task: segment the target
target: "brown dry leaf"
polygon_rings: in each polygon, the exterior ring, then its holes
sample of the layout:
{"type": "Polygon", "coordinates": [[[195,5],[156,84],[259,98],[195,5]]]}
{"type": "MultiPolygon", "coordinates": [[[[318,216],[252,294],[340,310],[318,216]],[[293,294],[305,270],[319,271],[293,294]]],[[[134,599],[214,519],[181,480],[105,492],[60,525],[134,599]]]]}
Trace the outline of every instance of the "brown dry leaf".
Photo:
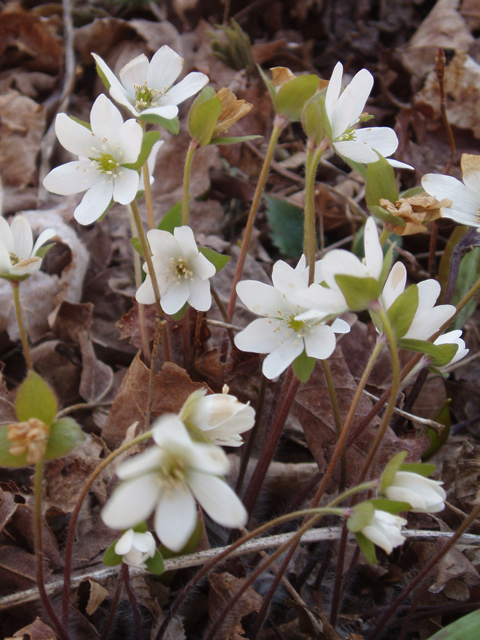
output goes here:
{"type": "Polygon", "coordinates": [[[463,18],[458,11],[460,0],[437,0],[435,6],[419,27],[407,45],[400,53],[403,63],[413,76],[424,77],[435,65],[435,56],[439,47],[457,51],[467,51],[474,39],[463,18]]]}
{"type": "MultiPolygon", "coordinates": [[[[263,601],[262,597],[250,586],[242,596],[235,606],[230,610],[225,622],[216,633],[217,640],[239,640],[245,637],[243,628],[241,624],[241,619],[245,616],[253,612],[258,612],[263,601]]],[[[210,592],[209,603],[209,617],[210,623],[214,623],[232,596],[241,588],[245,581],[245,578],[237,578],[227,572],[222,573],[214,573],[209,575],[209,582],[212,588],[210,592]]]]}
{"type": "Polygon", "coordinates": [[[8,523],[11,519],[19,505],[15,501],[12,493],[4,491],[0,487],[0,534],[3,529],[8,523]]]}
{"type": "Polygon", "coordinates": [[[449,456],[445,460],[443,464],[442,477],[448,490],[449,498],[455,505],[468,512],[477,505],[480,497],[480,446],[474,445],[467,440],[465,440],[462,445],[449,456]]]}
{"type": "Polygon", "coordinates": [[[89,616],[93,615],[98,608],[108,596],[108,590],[106,589],[97,582],[88,578],[86,578],[81,582],[76,591],[77,605],[81,612],[86,612],[89,616]]]}
{"type": "MultiPolygon", "coordinates": [[[[138,310],[138,302],[134,299],[132,308],[125,314],[121,318],[116,325],[120,332],[119,339],[123,340],[129,338],[129,343],[133,345],[138,349],[142,349],[143,347],[140,328],[138,310]]],[[[154,304],[151,305],[144,305],[144,314],[146,330],[150,340],[155,335],[156,325],[156,308],[154,304]]]]}
{"type": "MultiPolygon", "coordinates": [[[[23,640],[57,640],[57,636],[51,627],[42,622],[39,617],[32,623],[14,633],[13,638],[23,638],[23,640]]],[[[5,640],[11,640],[13,639],[5,638],[5,640]]]]}
{"type": "MultiPolygon", "coordinates": [[[[472,129],[476,139],[480,138],[480,116],[478,110],[478,106],[480,99],[480,65],[464,52],[457,52],[445,71],[445,83],[446,105],[448,119],[451,125],[466,129],[472,129]]],[[[434,68],[428,75],[423,89],[417,94],[414,104],[415,108],[424,112],[427,106],[429,118],[440,124],[441,119],[439,85],[434,68]]]]}
{"type": "MultiPolygon", "coordinates": [[[[31,547],[34,548],[33,502],[30,498],[26,505],[18,505],[10,524],[9,529],[15,529],[17,533],[14,537],[21,536],[25,537],[31,547]]],[[[55,571],[63,569],[63,560],[59,550],[58,543],[49,526],[43,519],[42,526],[42,539],[44,559],[48,561],[50,567],[55,571]]]]}
{"type": "Polygon", "coordinates": [[[106,60],[107,64],[112,68],[111,59],[108,57],[115,45],[123,44],[126,45],[129,41],[132,30],[128,22],[116,18],[109,17],[97,19],[86,25],[75,30],[75,40],[74,38],[75,49],[84,65],[94,65],[94,60],[91,54],[93,51],[106,60]]]}
{"type": "MultiPolygon", "coordinates": [[[[17,547],[11,546],[0,546],[0,589],[3,595],[10,592],[24,590],[32,587],[35,582],[35,556],[17,547]]],[[[46,570],[47,574],[51,572],[46,570]]]]}
{"type": "MultiPolygon", "coordinates": [[[[110,448],[115,448],[120,445],[125,435],[127,428],[136,421],[143,422],[144,411],[147,404],[148,389],[150,372],[137,354],[123,380],[117,396],[112,406],[102,433],[102,437],[110,448]]],[[[173,363],[167,362],[163,366],[160,372],[155,375],[152,411],[152,417],[157,417],[161,414],[167,412],[177,413],[189,395],[194,391],[205,386],[191,380],[186,371],[173,363]]]]}
{"type": "Polygon", "coordinates": [[[429,588],[430,593],[438,593],[444,589],[451,580],[462,578],[462,582],[468,587],[474,587],[480,585],[480,575],[469,560],[463,555],[459,549],[453,548],[440,560],[437,567],[438,571],[435,581],[429,588]]]}
{"type": "Polygon", "coordinates": [[[97,358],[91,341],[83,331],[78,333],[78,337],[82,356],[82,372],[79,391],[80,395],[90,404],[96,404],[105,396],[113,385],[114,375],[112,368],[97,358]]]}
{"type": "Polygon", "coordinates": [[[35,364],[35,369],[52,388],[56,394],[57,398],[61,399],[63,406],[67,406],[80,400],[79,395],[79,388],[81,372],[81,359],[76,348],[66,344],[58,340],[49,340],[38,345],[31,350],[32,359],[35,364]]]}
{"type": "Polygon", "coordinates": [[[14,90],[9,90],[6,94],[0,97],[0,173],[5,184],[24,189],[29,183],[35,183],[37,178],[37,169],[36,162],[46,125],[46,112],[44,106],[38,103],[14,90]]]}
{"type": "Polygon", "coordinates": [[[91,303],[79,303],[75,304],[64,300],[60,304],[50,318],[50,325],[55,337],[68,342],[78,342],[78,332],[88,332],[93,324],[93,315],[94,305],[91,303]]]}
{"type": "Polygon", "coordinates": [[[172,23],[166,20],[159,22],[154,22],[142,19],[129,20],[129,26],[133,28],[145,41],[147,48],[151,53],[155,53],[162,45],[167,45],[175,51],[181,56],[183,56],[182,49],[182,40],[178,31],[172,23]]]}
{"type": "Polygon", "coordinates": [[[57,23],[55,18],[48,19],[37,16],[33,11],[26,12],[16,3],[9,3],[1,14],[0,21],[0,55],[2,59],[2,66],[7,67],[21,66],[30,70],[42,71],[54,75],[59,73],[63,65],[63,48],[61,39],[57,37],[56,32],[57,23]]]}

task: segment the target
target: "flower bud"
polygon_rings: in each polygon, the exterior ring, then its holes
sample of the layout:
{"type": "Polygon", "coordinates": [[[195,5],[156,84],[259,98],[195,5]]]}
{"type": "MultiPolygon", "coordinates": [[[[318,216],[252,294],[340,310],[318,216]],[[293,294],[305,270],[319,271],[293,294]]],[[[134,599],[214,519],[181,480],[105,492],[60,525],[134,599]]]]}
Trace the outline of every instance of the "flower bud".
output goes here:
{"type": "Polygon", "coordinates": [[[362,534],[376,545],[384,549],[387,554],[390,554],[394,548],[403,544],[405,540],[401,532],[401,527],[408,522],[404,519],[382,510],[375,510],[373,518],[370,523],[361,530],[362,534]]]}
{"type": "Polygon", "coordinates": [[[440,485],[443,483],[427,478],[416,473],[405,471],[397,471],[391,483],[383,492],[387,498],[391,500],[410,503],[413,512],[436,513],[443,511],[445,505],[446,493],[440,485]]]}
{"type": "Polygon", "coordinates": [[[117,542],[115,546],[115,552],[118,556],[122,556],[122,561],[128,565],[140,568],[146,568],[145,562],[150,558],[155,557],[156,545],[153,535],[149,532],[140,533],[136,532],[132,529],[128,529],[117,542]]]}

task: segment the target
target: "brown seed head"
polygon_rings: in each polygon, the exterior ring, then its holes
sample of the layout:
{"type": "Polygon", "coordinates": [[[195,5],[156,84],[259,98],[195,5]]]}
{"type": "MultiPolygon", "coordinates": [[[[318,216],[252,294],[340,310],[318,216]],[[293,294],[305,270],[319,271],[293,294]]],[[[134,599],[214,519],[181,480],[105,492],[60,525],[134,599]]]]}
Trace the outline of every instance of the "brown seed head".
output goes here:
{"type": "Polygon", "coordinates": [[[44,455],[48,439],[49,431],[49,427],[39,420],[35,418],[30,418],[29,421],[9,424],[7,428],[8,432],[7,437],[13,443],[8,452],[13,456],[22,455],[27,452],[26,461],[30,464],[38,462],[44,455]]]}
{"type": "Polygon", "coordinates": [[[398,235],[410,235],[426,231],[427,229],[426,224],[441,217],[440,210],[443,207],[452,207],[452,201],[448,199],[443,199],[439,201],[433,196],[426,193],[423,193],[405,198],[401,198],[394,203],[385,199],[380,199],[380,205],[393,215],[404,219],[406,223],[406,227],[395,226],[392,231],[398,235]]]}
{"type": "Polygon", "coordinates": [[[220,98],[222,104],[221,111],[214,129],[212,137],[215,137],[226,130],[244,116],[252,109],[252,105],[244,100],[238,100],[233,92],[223,87],[216,95],[216,97],[220,98]]]}

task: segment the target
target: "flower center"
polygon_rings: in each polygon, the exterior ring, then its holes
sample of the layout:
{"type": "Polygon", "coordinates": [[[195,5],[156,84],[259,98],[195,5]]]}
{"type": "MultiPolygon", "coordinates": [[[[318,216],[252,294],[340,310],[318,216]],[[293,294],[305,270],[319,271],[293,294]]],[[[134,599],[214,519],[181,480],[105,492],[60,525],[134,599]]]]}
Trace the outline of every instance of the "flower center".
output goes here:
{"type": "Polygon", "coordinates": [[[296,333],[297,333],[302,330],[305,324],[305,322],[304,321],[296,320],[294,315],[292,314],[286,322],[289,328],[290,328],[296,333]]]}
{"type": "Polygon", "coordinates": [[[18,264],[21,260],[14,252],[10,252],[9,255],[12,266],[18,264]]]}
{"type": "Polygon", "coordinates": [[[137,111],[142,111],[150,107],[160,106],[162,96],[166,95],[167,87],[165,86],[162,91],[147,87],[146,82],[142,85],[134,85],[135,93],[135,101],[136,99],[135,107],[137,111]]]}
{"type": "Polygon", "coordinates": [[[106,152],[102,152],[100,156],[94,159],[97,164],[99,172],[109,175],[113,175],[116,170],[119,166],[118,161],[110,154],[106,152]]]}
{"type": "Polygon", "coordinates": [[[174,258],[170,258],[170,263],[173,269],[173,281],[177,284],[183,279],[193,279],[193,271],[189,268],[187,259],[186,259],[181,256],[176,259],[174,258]]]}
{"type": "Polygon", "coordinates": [[[185,462],[181,458],[175,457],[169,457],[167,460],[159,470],[159,481],[167,492],[183,487],[186,482],[186,477],[185,462]]]}
{"type": "Polygon", "coordinates": [[[355,129],[351,128],[349,128],[335,140],[338,141],[351,141],[356,139],[355,136],[355,129]]]}

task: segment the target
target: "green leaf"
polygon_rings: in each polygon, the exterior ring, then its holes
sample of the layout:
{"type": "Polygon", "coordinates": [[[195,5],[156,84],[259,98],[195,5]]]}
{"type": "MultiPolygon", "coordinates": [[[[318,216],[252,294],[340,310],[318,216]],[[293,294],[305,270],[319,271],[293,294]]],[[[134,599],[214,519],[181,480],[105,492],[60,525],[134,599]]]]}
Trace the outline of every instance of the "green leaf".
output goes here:
{"type": "Polygon", "coordinates": [[[280,86],[276,96],[275,107],[277,113],[286,117],[290,122],[300,121],[305,104],[316,92],[319,86],[319,78],[315,75],[305,75],[290,79],[280,86]]]}
{"type": "Polygon", "coordinates": [[[137,237],[132,237],[130,241],[133,247],[142,258],[145,259],[142,244],[139,238],[137,237]]]}
{"type": "Polygon", "coordinates": [[[58,409],[58,404],[54,393],[39,375],[33,371],[29,371],[26,378],[19,388],[15,400],[15,408],[18,421],[23,422],[27,421],[31,418],[36,418],[48,426],[52,425],[58,409]]]}
{"type": "Polygon", "coordinates": [[[325,108],[324,105],[325,100],[324,96],[326,89],[319,94],[314,95],[311,99],[307,101],[304,107],[301,118],[302,126],[307,137],[315,142],[316,146],[320,144],[325,136],[325,130],[323,114],[325,108]]]}
{"type": "Polygon", "coordinates": [[[393,259],[393,254],[395,247],[394,243],[389,247],[384,257],[381,274],[380,273],[379,282],[382,290],[390,272],[393,259]]]}
{"type": "Polygon", "coordinates": [[[223,144],[233,144],[241,142],[248,141],[264,137],[259,135],[248,135],[244,136],[230,137],[224,136],[213,138],[211,139],[209,144],[213,145],[214,144],[220,145],[223,144]]]}
{"type": "Polygon", "coordinates": [[[8,425],[0,425],[0,467],[14,468],[28,466],[30,466],[26,459],[27,455],[27,452],[21,455],[14,456],[8,452],[13,443],[8,438],[8,425]]]}
{"type": "Polygon", "coordinates": [[[36,252],[34,255],[43,259],[47,253],[55,244],[56,243],[52,243],[50,244],[41,246],[36,252]]]}
{"type": "Polygon", "coordinates": [[[369,277],[358,277],[347,275],[336,275],[335,279],[345,298],[349,307],[353,311],[360,311],[368,308],[372,301],[377,300],[381,292],[380,284],[376,279],[369,277]]]}
{"type": "Polygon", "coordinates": [[[407,455],[407,451],[401,451],[394,456],[387,464],[384,469],[383,473],[381,475],[378,489],[379,493],[384,493],[385,489],[390,486],[393,481],[395,475],[399,469],[404,460],[407,455]]]}
{"type": "Polygon", "coordinates": [[[415,473],[424,477],[430,476],[436,469],[436,465],[432,464],[420,463],[402,463],[399,470],[412,473],[415,473]]]}
{"type": "Polygon", "coordinates": [[[392,202],[398,201],[399,196],[398,189],[393,168],[384,157],[379,154],[379,160],[374,163],[369,163],[367,167],[367,178],[365,196],[368,207],[380,204],[380,199],[384,198],[392,202]]]}
{"type": "Polygon", "coordinates": [[[194,103],[189,113],[188,120],[188,125],[190,134],[193,140],[197,142],[200,146],[209,145],[222,108],[222,103],[219,97],[213,97],[208,100],[198,103],[194,103]]]}
{"type": "Polygon", "coordinates": [[[375,551],[375,546],[372,541],[368,539],[365,535],[360,532],[356,532],[355,535],[358,544],[360,548],[368,562],[372,565],[377,564],[376,552],[375,551]]]}
{"type": "Polygon", "coordinates": [[[115,547],[118,541],[119,540],[115,540],[105,551],[103,557],[103,563],[107,566],[116,566],[122,563],[122,556],[117,555],[115,552],[115,547]]]}
{"type": "Polygon", "coordinates": [[[199,252],[207,258],[215,267],[217,274],[229,261],[231,257],[219,253],[210,248],[202,247],[198,247],[199,252]]]}
{"type": "Polygon", "coordinates": [[[154,145],[160,138],[160,133],[156,131],[151,131],[144,133],[141,148],[139,155],[137,159],[134,163],[123,164],[124,167],[135,170],[139,170],[144,165],[147,160],[154,145]]]}
{"type": "Polygon", "coordinates": [[[456,226],[449,239],[446,246],[439,265],[438,274],[438,279],[442,287],[442,294],[444,293],[449,278],[451,265],[451,259],[453,250],[471,227],[458,225],[456,226]]]}
{"type": "Polygon", "coordinates": [[[387,312],[389,320],[396,339],[397,340],[403,337],[408,331],[411,325],[417,310],[419,301],[418,286],[414,284],[410,286],[396,299],[387,312]]]}
{"type": "Polygon", "coordinates": [[[303,221],[304,217],[303,210],[285,200],[281,200],[270,196],[265,196],[265,200],[267,204],[266,213],[268,221],[272,229],[270,235],[273,243],[281,252],[284,256],[299,258],[303,252],[303,221]]]}
{"type": "Polygon", "coordinates": [[[371,501],[366,501],[353,506],[353,515],[347,519],[347,528],[354,533],[360,531],[371,523],[374,517],[375,509],[371,501]]]}
{"type": "Polygon", "coordinates": [[[292,364],[293,370],[298,379],[302,382],[307,382],[312,372],[316,362],[316,359],[307,355],[305,349],[301,355],[294,360],[292,364]]]}
{"type": "Polygon", "coordinates": [[[181,320],[184,316],[189,307],[189,306],[188,302],[186,302],[181,309],[171,316],[175,321],[177,321],[181,320]]]}
{"type": "Polygon", "coordinates": [[[54,459],[65,455],[74,448],[84,442],[87,436],[82,430],[79,424],[72,417],[64,417],[54,422],[51,426],[44,458],[48,460],[54,459]]]}
{"type": "Polygon", "coordinates": [[[143,114],[138,117],[140,121],[158,125],[163,126],[166,130],[175,135],[179,134],[179,121],[177,116],[171,119],[166,119],[160,116],[153,114],[143,114]]]}
{"type": "Polygon", "coordinates": [[[425,354],[429,357],[429,366],[439,368],[447,365],[453,359],[458,349],[458,345],[446,343],[446,344],[435,345],[431,342],[411,339],[401,339],[399,342],[399,346],[404,349],[425,354]]]}
{"type": "Polygon", "coordinates": [[[157,224],[157,229],[167,231],[173,234],[175,228],[181,226],[182,226],[182,202],[180,201],[173,206],[163,217],[158,225],[157,224]]]}
{"type": "Polygon", "coordinates": [[[273,104],[275,107],[275,104],[277,96],[277,92],[270,79],[269,78],[265,73],[261,67],[261,66],[257,64],[257,68],[259,73],[261,77],[265,83],[269,92],[273,104]]]}
{"type": "Polygon", "coordinates": [[[411,510],[412,507],[410,503],[401,501],[395,501],[387,499],[379,498],[371,499],[371,503],[374,505],[375,509],[387,512],[394,515],[411,510]]]}
{"type": "Polygon", "coordinates": [[[359,162],[354,161],[347,157],[343,156],[337,152],[337,155],[339,155],[347,165],[351,167],[352,169],[358,173],[366,180],[367,176],[367,167],[363,164],[359,162]]]}
{"type": "Polygon", "coordinates": [[[464,616],[460,619],[452,623],[431,636],[429,640],[478,640],[480,637],[480,610],[476,610],[464,616]]]}
{"type": "Polygon", "coordinates": [[[146,567],[149,572],[158,575],[164,574],[165,570],[163,559],[161,554],[158,549],[156,549],[154,557],[146,560],[145,563],[146,567]]]}
{"type": "Polygon", "coordinates": [[[212,86],[206,86],[198,96],[195,100],[192,105],[191,110],[203,103],[215,97],[216,93],[212,86]]]}
{"type": "MultiPolygon", "coordinates": [[[[430,445],[426,451],[421,456],[422,460],[426,460],[436,452],[447,440],[449,436],[451,426],[450,405],[450,401],[448,398],[437,414],[434,419],[445,426],[440,432],[430,427],[427,431],[427,434],[430,438],[430,445]]],[[[429,465],[427,464],[422,466],[430,467],[435,465],[429,465]]]]}
{"type": "Polygon", "coordinates": [[[139,533],[143,533],[147,532],[147,524],[143,521],[133,527],[132,528],[134,532],[139,533]]]}

